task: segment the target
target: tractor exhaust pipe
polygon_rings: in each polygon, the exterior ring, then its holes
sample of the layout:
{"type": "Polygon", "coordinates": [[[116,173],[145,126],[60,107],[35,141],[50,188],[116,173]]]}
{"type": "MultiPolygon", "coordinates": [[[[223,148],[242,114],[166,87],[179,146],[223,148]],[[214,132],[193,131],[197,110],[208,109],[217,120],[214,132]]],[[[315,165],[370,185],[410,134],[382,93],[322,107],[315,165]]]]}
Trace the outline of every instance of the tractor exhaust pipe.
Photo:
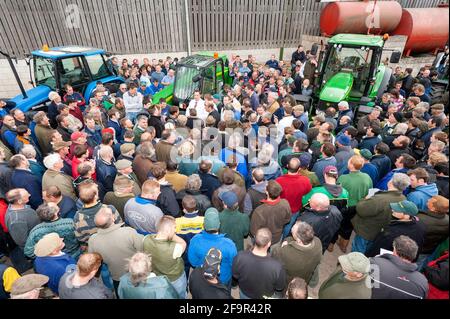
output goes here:
{"type": "Polygon", "coordinates": [[[0,50],[0,54],[4,56],[5,56],[8,61],[13,72],[15,78],[17,82],[22,94],[24,99],[27,99],[28,97],[28,96],[25,89],[24,88],[16,69],[11,57],[7,54],[1,51],[0,50]]]}

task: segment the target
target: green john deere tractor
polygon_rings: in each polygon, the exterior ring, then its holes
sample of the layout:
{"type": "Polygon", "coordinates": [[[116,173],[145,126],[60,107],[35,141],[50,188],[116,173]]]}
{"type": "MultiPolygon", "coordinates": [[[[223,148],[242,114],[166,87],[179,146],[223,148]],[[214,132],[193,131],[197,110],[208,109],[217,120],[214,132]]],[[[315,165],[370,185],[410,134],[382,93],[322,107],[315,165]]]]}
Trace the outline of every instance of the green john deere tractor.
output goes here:
{"type": "Polygon", "coordinates": [[[153,96],[153,103],[159,103],[160,98],[165,98],[168,104],[175,105],[179,105],[181,109],[185,109],[192,98],[195,91],[200,90],[202,94],[211,94],[213,95],[222,91],[224,84],[232,84],[232,79],[229,75],[228,59],[226,55],[220,55],[216,53],[202,53],[193,55],[180,60],[176,67],[176,74],[174,83],[153,96]]]}
{"type": "MultiPolygon", "coordinates": [[[[354,34],[340,34],[331,38],[326,49],[321,51],[319,55],[318,66],[316,72],[316,79],[313,105],[315,105],[313,112],[324,112],[329,106],[337,108],[337,104],[342,101],[347,101],[360,116],[365,114],[370,113],[376,99],[380,97],[386,89],[393,71],[382,63],[382,55],[384,51],[384,46],[387,36],[381,36],[354,34]]],[[[390,63],[398,63],[402,52],[394,51],[391,56],[390,63]]]]}

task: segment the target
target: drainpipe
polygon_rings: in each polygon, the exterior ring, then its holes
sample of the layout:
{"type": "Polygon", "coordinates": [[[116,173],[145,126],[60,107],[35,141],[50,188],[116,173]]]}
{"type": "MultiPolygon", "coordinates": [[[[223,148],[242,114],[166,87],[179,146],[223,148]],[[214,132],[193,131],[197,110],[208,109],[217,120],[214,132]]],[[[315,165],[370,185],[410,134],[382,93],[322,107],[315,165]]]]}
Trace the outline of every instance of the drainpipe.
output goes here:
{"type": "Polygon", "coordinates": [[[25,90],[18,74],[15,66],[13,63],[12,59],[9,55],[5,53],[0,51],[0,54],[6,57],[13,72],[15,78],[17,82],[24,99],[26,99],[28,98],[27,94],[25,90]]]}
{"type": "Polygon", "coordinates": [[[192,55],[191,40],[190,20],[189,15],[189,5],[188,0],[184,0],[185,12],[185,18],[187,34],[187,46],[188,56],[192,55]]]}

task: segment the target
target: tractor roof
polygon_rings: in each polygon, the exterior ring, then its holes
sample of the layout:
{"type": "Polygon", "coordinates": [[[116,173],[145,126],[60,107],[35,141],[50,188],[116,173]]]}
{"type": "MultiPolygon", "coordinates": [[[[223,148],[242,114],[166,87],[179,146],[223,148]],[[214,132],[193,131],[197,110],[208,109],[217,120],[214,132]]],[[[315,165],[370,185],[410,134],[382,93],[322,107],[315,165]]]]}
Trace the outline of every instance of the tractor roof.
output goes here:
{"type": "Polygon", "coordinates": [[[353,45],[360,46],[379,47],[383,47],[385,42],[382,36],[369,35],[355,34],[339,34],[332,37],[329,41],[330,44],[336,44],[353,45]]]}
{"type": "Polygon", "coordinates": [[[57,47],[51,48],[47,51],[39,50],[31,52],[33,56],[38,56],[54,60],[68,57],[79,56],[90,56],[100,54],[106,54],[105,50],[87,47],[75,46],[66,46],[62,47],[57,47]]]}
{"type": "MultiPolygon", "coordinates": [[[[185,58],[180,61],[179,64],[184,65],[189,65],[199,67],[205,67],[217,60],[214,56],[215,55],[214,53],[206,52],[201,52],[203,53],[196,54],[185,58]]],[[[223,55],[219,55],[219,59],[220,58],[224,60],[227,59],[226,55],[221,54],[223,55]]]]}

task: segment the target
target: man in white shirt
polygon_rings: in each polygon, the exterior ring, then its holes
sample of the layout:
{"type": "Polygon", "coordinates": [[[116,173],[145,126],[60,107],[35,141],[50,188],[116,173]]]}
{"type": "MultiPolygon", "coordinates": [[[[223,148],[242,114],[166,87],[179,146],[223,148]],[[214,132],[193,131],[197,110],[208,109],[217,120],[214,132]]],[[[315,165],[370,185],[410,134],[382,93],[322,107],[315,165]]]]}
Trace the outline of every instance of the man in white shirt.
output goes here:
{"type": "Polygon", "coordinates": [[[205,101],[201,98],[201,94],[200,91],[195,91],[193,100],[191,100],[187,109],[186,110],[186,114],[189,114],[190,109],[195,109],[197,112],[197,116],[205,122],[208,115],[208,113],[205,109],[205,101]]]}
{"type": "Polygon", "coordinates": [[[134,122],[138,114],[143,108],[143,95],[137,91],[137,86],[133,83],[132,82],[129,86],[129,90],[123,96],[123,100],[126,112],[126,116],[132,121],[134,122]]]}
{"type": "Polygon", "coordinates": [[[284,108],[285,116],[280,120],[278,124],[278,129],[277,142],[279,145],[282,141],[284,136],[284,132],[286,127],[291,127],[294,119],[295,119],[292,114],[293,110],[293,107],[288,104],[284,108]]]}

